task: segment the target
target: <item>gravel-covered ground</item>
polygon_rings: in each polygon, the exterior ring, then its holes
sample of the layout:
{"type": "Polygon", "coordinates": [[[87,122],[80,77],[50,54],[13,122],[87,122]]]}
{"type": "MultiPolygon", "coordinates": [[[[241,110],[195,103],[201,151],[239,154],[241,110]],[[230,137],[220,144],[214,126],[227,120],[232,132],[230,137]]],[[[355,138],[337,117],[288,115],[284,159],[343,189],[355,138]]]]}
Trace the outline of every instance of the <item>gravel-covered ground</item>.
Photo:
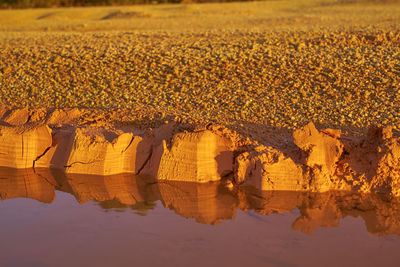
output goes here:
{"type": "Polygon", "coordinates": [[[282,1],[280,5],[275,2],[163,6],[144,6],[125,8],[96,8],[80,9],[1,11],[0,17],[22,17],[26,11],[26,20],[4,23],[0,28],[0,100],[9,106],[58,108],[75,107],[102,109],[132,108],[132,120],[150,116],[162,118],[175,115],[183,119],[204,122],[211,121],[224,124],[247,123],[273,126],[298,127],[310,121],[323,125],[365,127],[372,124],[390,125],[400,129],[400,6],[396,4],[341,5],[328,2],[305,1],[302,5],[290,6],[290,2],[282,1]],[[68,14],[80,14],[79,20],[69,19],[68,14]]]}

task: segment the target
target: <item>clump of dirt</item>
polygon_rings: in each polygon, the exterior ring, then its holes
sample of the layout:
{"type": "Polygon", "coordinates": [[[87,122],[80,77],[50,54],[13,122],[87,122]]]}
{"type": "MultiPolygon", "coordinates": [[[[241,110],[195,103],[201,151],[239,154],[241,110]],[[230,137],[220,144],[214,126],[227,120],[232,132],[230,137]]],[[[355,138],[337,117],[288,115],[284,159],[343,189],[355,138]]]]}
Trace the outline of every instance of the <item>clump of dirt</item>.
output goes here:
{"type": "Polygon", "coordinates": [[[101,18],[102,20],[117,19],[128,19],[137,17],[141,18],[146,17],[151,17],[151,15],[141,12],[137,12],[133,11],[129,12],[124,12],[119,10],[110,13],[102,18],[101,18]]]}
{"type": "Polygon", "coordinates": [[[50,113],[49,117],[47,120],[47,124],[52,125],[61,125],[70,124],[83,115],[81,111],[79,109],[75,108],[76,109],[67,109],[65,110],[57,109],[50,113]]]}

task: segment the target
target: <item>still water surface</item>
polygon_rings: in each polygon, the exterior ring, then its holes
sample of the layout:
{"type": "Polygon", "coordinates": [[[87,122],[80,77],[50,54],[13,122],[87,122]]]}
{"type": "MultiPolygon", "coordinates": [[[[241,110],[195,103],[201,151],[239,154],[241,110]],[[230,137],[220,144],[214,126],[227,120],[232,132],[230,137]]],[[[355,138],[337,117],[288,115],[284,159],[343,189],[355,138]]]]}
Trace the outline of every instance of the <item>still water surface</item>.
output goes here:
{"type": "Polygon", "coordinates": [[[65,174],[49,170],[17,170],[0,167],[0,266],[250,266],[400,266],[400,200],[374,195],[362,195],[333,192],[321,194],[310,194],[290,192],[262,192],[252,188],[229,188],[220,183],[200,184],[176,182],[156,183],[149,178],[130,175],[98,176],[65,174]]]}

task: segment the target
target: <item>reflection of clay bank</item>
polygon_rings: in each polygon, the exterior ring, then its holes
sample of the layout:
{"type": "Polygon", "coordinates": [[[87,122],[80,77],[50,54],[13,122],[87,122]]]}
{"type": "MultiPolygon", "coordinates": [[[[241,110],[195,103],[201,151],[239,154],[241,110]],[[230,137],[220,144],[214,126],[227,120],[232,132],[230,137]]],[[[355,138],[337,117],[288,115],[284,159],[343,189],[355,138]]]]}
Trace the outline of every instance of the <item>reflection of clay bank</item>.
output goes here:
{"type": "Polygon", "coordinates": [[[44,203],[51,203],[55,198],[55,191],[54,187],[56,183],[51,174],[48,170],[41,170],[36,174],[32,168],[26,169],[14,169],[10,168],[0,167],[0,196],[2,200],[14,198],[28,198],[37,200],[44,203]]]}
{"type": "Polygon", "coordinates": [[[355,195],[339,193],[334,194],[324,193],[322,194],[316,194],[313,198],[309,199],[309,203],[304,203],[302,207],[299,207],[301,215],[293,224],[293,229],[299,229],[306,233],[312,233],[318,227],[326,227],[339,226],[340,219],[348,216],[355,217],[361,217],[365,222],[367,229],[370,233],[381,235],[391,235],[395,234],[400,235],[400,222],[399,218],[400,198],[388,199],[384,196],[376,195],[355,195]]]}
{"type": "Polygon", "coordinates": [[[107,210],[114,208],[118,210],[135,210],[137,214],[145,215],[147,211],[153,209],[157,200],[161,200],[162,204],[185,218],[191,218],[201,223],[214,224],[234,218],[238,209],[245,211],[253,210],[261,215],[280,214],[289,212],[296,208],[300,211],[300,215],[293,224],[293,229],[297,229],[309,234],[313,233],[318,227],[327,227],[338,226],[341,219],[349,216],[363,218],[369,232],[380,235],[400,234],[400,198],[390,198],[384,195],[364,194],[334,191],[322,193],[287,191],[262,191],[254,187],[242,186],[231,188],[220,182],[202,183],[170,181],[155,182],[154,178],[129,174],[122,174],[106,176],[74,174],[65,173],[59,170],[39,169],[16,169],[0,167],[0,196],[3,201],[12,198],[30,198],[46,203],[52,202],[55,198],[55,189],[73,194],[79,203],[84,203],[91,200],[100,202],[99,206],[107,210]]]}
{"type": "Polygon", "coordinates": [[[82,204],[88,201],[93,200],[101,202],[111,200],[115,200],[122,204],[129,205],[133,205],[139,202],[158,200],[157,191],[153,192],[146,187],[151,187],[151,183],[146,182],[146,180],[131,174],[122,174],[106,176],[74,174],[67,174],[64,179],[59,179],[60,185],[58,189],[74,195],[78,202],[82,204]]]}
{"type": "Polygon", "coordinates": [[[400,198],[388,198],[384,195],[374,194],[363,194],[338,191],[334,191],[322,193],[282,191],[261,191],[254,188],[243,188],[240,199],[240,208],[246,211],[253,210],[258,213],[267,215],[276,213],[278,214],[290,211],[297,207],[300,212],[300,216],[293,222],[292,228],[311,235],[318,227],[339,227],[340,220],[348,216],[355,217],[361,217],[365,222],[367,230],[371,233],[383,236],[395,234],[400,236],[400,198]]]}
{"type": "Polygon", "coordinates": [[[209,224],[216,224],[220,223],[220,220],[227,220],[235,217],[237,204],[237,200],[233,193],[219,183],[209,183],[173,182],[159,182],[159,189],[162,202],[164,206],[173,210],[180,215],[187,218],[194,218],[197,222],[209,224]]]}
{"type": "Polygon", "coordinates": [[[235,214],[237,200],[231,192],[219,183],[199,183],[170,181],[166,182],[154,183],[153,179],[149,177],[136,176],[131,174],[122,174],[107,176],[72,174],[67,174],[62,178],[56,178],[60,185],[59,190],[73,194],[79,203],[84,203],[91,200],[102,202],[101,206],[120,208],[127,204],[127,208],[134,206],[138,206],[142,203],[152,203],[160,199],[164,206],[173,210],[178,214],[187,218],[194,218],[197,222],[211,224],[217,224],[220,220],[233,218],[235,214]]]}
{"type": "MultiPolygon", "coordinates": [[[[120,130],[107,130],[97,127],[53,129],[47,126],[33,126],[29,124],[0,126],[0,166],[19,168],[37,167],[61,169],[67,173],[98,175],[108,175],[126,173],[149,175],[159,180],[169,181],[207,182],[220,180],[226,176],[235,183],[253,186],[262,190],[277,190],[323,192],[334,190],[383,193],[400,197],[400,138],[394,137],[390,128],[371,128],[366,136],[342,136],[341,131],[329,129],[319,130],[311,123],[293,132],[293,136],[274,146],[261,145],[255,141],[248,140],[225,128],[215,126],[196,128],[169,123],[153,130],[124,132],[120,130]]],[[[271,134],[267,137],[272,140],[276,138],[271,134]]]]}

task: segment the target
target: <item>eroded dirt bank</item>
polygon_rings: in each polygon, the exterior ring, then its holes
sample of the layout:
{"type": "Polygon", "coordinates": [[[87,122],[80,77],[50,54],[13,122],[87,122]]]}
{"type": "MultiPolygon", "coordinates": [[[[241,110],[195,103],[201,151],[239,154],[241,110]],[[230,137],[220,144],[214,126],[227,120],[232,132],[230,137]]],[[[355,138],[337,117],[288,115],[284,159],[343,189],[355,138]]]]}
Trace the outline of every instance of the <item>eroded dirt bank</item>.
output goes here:
{"type": "Polygon", "coordinates": [[[372,127],[363,135],[344,135],[340,130],[330,129],[317,129],[312,122],[290,133],[275,132],[265,133],[261,137],[256,134],[245,136],[223,126],[183,124],[176,121],[167,122],[156,128],[139,129],[129,124],[111,125],[106,121],[87,120],[79,109],[50,111],[40,110],[15,109],[3,111],[0,129],[0,165],[4,167],[19,168],[52,168],[75,174],[109,175],[123,173],[133,173],[139,175],[148,175],[158,180],[198,182],[202,183],[224,179],[233,186],[241,184],[253,186],[261,190],[276,190],[322,192],[333,190],[382,193],[398,197],[400,193],[400,138],[393,135],[391,127],[372,127]]]}

